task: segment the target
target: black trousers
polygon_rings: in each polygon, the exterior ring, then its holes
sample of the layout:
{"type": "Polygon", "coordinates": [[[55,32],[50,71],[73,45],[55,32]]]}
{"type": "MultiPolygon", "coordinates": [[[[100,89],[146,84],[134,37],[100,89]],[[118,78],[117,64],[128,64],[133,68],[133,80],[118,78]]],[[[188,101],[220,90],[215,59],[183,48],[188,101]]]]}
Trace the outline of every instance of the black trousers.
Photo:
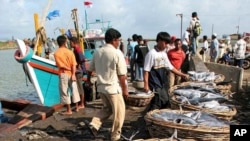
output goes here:
{"type": "Polygon", "coordinates": [[[149,110],[160,109],[162,109],[170,107],[170,103],[169,98],[168,89],[166,86],[162,88],[157,88],[155,89],[155,93],[154,93],[155,95],[151,101],[149,110]]]}

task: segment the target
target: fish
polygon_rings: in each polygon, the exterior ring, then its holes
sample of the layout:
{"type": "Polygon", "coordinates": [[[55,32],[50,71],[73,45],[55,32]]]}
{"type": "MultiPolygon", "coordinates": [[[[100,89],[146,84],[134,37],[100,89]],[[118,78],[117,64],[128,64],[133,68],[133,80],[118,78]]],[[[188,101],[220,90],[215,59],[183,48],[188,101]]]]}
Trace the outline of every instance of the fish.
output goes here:
{"type": "Polygon", "coordinates": [[[176,95],[178,95],[183,96],[189,99],[200,98],[202,97],[207,98],[216,98],[225,97],[222,94],[218,93],[214,93],[201,91],[192,89],[177,89],[172,92],[176,95]]]}
{"type": "Polygon", "coordinates": [[[189,100],[185,97],[183,96],[176,96],[176,100],[180,102],[181,103],[186,104],[190,104],[189,100]]]}
{"type": "Polygon", "coordinates": [[[210,98],[206,98],[202,97],[204,98],[199,98],[189,99],[189,103],[193,105],[198,105],[199,103],[212,101],[216,101],[220,103],[223,103],[229,101],[227,99],[223,97],[210,98]]]}
{"type": "Polygon", "coordinates": [[[155,118],[158,118],[167,121],[171,121],[175,123],[182,124],[199,125],[214,127],[218,127],[229,126],[230,124],[230,122],[220,119],[219,119],[214,115],[204,112],[198,111],[194,111],[188,112],[184,114],[182,114],[171,112],[167,112],[163,111],[165,112],[154,113],[151,115],[155,118]]]}
{"type": "Polygon", "coordinates": [[[161,112],[159,113],[154,113],[151,115],[155,118],[157,118],[167,121],[171,121],[177,123],[184,124],[197,125],[198,123],[193,119],[189,117],[182,114],[171,112],[161,112]]]}
{"type": "Polygon", "coordinates": [[[201,97],[202,96],[201,92],[193,89],[177,89],[173,91],[174,94],[186,97],[189,99],[191,99],[195,97],[201,97]]]}
{"type": "Polygon", "coordinates": [[[216,116],[205,112],[202,112],[202,113],[198,119],[195,121],[197,121],[199,125],[214,127],[218,127],[229,126],[230,124],[230,122],[217,118],[216,116]]]}
{"type": "Polygon", "coordinates": [[[212,100],[213,101],[203,102],[199,103],[199,106],[203,108],[211,108],[211,109],[217,106],[218,106],[219,108],[220,104],[218,101],[212,100]]]}

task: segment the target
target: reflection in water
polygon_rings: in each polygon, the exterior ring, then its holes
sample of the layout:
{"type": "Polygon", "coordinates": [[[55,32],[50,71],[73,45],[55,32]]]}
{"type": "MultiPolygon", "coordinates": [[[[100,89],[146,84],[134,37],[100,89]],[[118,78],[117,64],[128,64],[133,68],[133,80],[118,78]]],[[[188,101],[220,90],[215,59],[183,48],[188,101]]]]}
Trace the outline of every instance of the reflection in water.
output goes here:
{"type": "Polygon", "coordinates": [[[15,49],[10,49],[12,50],[0,50],[0,68],[1,66],[0,73],[0,98],[2,98],[10,100],[21,99],[25,99],[30,101],[34,103],[40,103],[33,85],[29,82],[28,78],[26,78],[25,73],[24,73],[22,68],[22,64],[18,63],[14,58],[14,55],[15,49]]]}

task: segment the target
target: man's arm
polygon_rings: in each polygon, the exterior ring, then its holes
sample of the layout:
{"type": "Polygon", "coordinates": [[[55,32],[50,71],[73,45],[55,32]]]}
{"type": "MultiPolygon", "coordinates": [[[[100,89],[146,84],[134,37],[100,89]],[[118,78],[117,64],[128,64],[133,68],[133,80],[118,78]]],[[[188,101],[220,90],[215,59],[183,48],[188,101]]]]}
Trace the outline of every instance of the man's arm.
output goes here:
{"type": "Polygon", "coordinates": [[[118,79],[119,79],[122,90],[122,93],[125,98],[125,100],[128,96],[128,91],[127,80],[127,76],[125,75],[118,75],[118,79]]]}
{"type": "Polygon", "coordinates": [[[180,76],[186,78],[184,79],[188,79],[189,75],[187,74],[185,74],[178,70],[174,68],[171,70],[171,71],[176,74],[180,76]]]}
{"type": "Polygon", "coordinates": [[[149,91],[149,87],[148,83],[149,73],[148,71],[144,71],[143,78],[144,76],[144,89],[147,93],[149,91]]]}

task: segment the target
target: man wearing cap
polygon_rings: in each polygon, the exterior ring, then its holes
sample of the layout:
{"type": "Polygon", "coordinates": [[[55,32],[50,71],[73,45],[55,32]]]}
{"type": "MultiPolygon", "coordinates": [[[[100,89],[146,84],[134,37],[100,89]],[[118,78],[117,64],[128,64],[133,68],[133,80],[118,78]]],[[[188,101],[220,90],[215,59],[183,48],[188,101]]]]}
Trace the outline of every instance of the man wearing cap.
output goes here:
{"type": "Polygon", "coordinates": [[[219,43],[217,39],[217,34],[215,33],[212,34],[212,39],[210,47],[210,62],[216,62],[216,61],[218,57],[219,43]]]}

